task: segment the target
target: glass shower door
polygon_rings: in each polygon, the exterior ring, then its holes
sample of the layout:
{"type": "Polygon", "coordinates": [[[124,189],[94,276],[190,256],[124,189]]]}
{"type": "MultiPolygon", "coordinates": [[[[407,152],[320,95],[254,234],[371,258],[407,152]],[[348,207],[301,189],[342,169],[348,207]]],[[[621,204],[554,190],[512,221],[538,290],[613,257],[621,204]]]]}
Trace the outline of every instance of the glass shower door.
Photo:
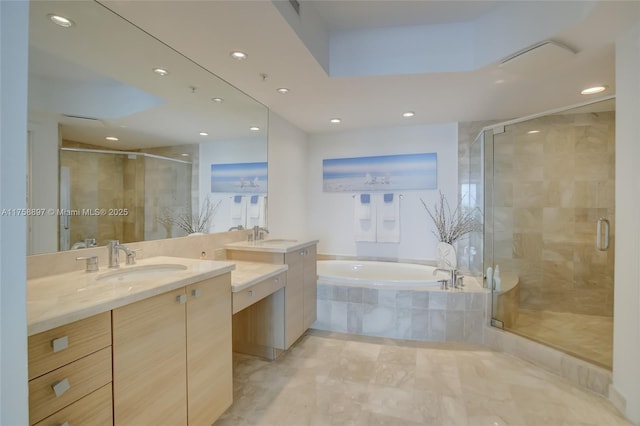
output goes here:
{"type": "Polygon", "coordinates": [[[610,369],[612,362],[614,227],[615,136],[614,100],[599,103],[505,126],[503,133],[495,133],[486,143],[488,170],[485,182],[490,206],[486,211],[487,225],[485,233],[486,241],[491,241],[491,254],[485,256],[485,266],[500,270],[500,277],[493,292],[493,317],[507,330],[556,348],[610,369]]]}

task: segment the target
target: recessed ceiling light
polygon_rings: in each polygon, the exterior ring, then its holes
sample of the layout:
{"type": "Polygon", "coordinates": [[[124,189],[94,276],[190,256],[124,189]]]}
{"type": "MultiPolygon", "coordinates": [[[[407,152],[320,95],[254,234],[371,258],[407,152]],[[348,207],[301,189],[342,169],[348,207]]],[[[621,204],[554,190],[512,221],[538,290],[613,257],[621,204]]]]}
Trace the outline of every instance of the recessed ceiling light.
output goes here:
{"type": "Polygon", "coordinates": [[[251,126],[249,129],[252,131],[259,131],[260,129],[259,127],[255,126],[251,126]]]}
{"type": "Polygon", "coordinates": [[[533,134],[540,133],[540,130],[531,130],[527,132],[529,134],[533,134]]]}
{"type": "Polygon", "coordinates": [[[590,87],[585,89],[581,91],[581,94],[586,95],[594,94],[602,92],[606,90],[608,88],[605,86],[593,86],[595,87],[590,87]]]}
{"type": "Polygon", "coordinates": [[[330,122],[335,124],[340,123],[341,123],[341,119],[339,118],[333,118],[329,120],[331,121],[330,122]]]}
{"type": "Polygon", "coordinates": [[[190,155],[187,153],[181,153],[180,155],[183,157],[187,157],[190,155]]]}
{"type": "Polygon", "coordinates": [[[497,79],[499,80],[495,80],[494,83],[497,84],[501,84],[505,82],[505,80],[503,79],[497,79]]]}
{"type": "Polygon", "coordinates": [[[166,69],[160,68],[155,68],[154,67],[153,72],[160,76],[165,76],[169,74],[169,73],[166,69]]]}
{"type": "Polygon", "coordinates": [[[284,88],[280,88],[276,89],[277,92],[281,94],[286,94],[290,91],[288,90],[290,89],[282,87],[284,88]]]}
{"type": "Polygon", "coordinates": [[[64,28],[69,28],[76,24],[71,20],[62,16],[54,14],[49,14],[48,17],[51,21],[52,22],[57,25],[64,28]]]}
{"type": "Polygon", "coordinates": [[[237,60],[243,60],[247,58],[247,54],[243,53],[245,52],[238,51],[234,51],[230,53],[231,57],[237,60]]]}
{"type": "Polygon", "coordinates": [[[219,103],[221,103],[225,100],[223,98],[215,97],[211,99],[213,102],[219,103]]]}
{"type": "Polygon", "coordinates": [[[112,141],[119,141],[119,138],[111,136],[108,136],[104,138],[107,140],[112,141]]]}
{"type": "Polygon", "coordinates": [[[210,135],[206,132],[200,132],[199,135],[202,136],[207,136],[210,135]]]}
{"type": "Polygon", "coordinates": [[[415,113],[412,111],[407,111],[402,114],[402,116],[407,118],[415,116],[415,113]]]}

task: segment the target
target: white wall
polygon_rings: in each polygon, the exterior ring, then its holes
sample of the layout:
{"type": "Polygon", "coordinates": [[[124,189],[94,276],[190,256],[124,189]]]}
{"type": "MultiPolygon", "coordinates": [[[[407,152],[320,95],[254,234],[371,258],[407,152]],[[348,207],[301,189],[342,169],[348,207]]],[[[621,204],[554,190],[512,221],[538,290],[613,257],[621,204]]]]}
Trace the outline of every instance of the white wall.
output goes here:
{"type": "Polygon", "coordinates": [[[401,201],[400,215],[401,243],[355,243],[354,238],[354,193],[323,193],[322,160],[327,159],[369,156],[437,152],[438,186],[455,208],[457,197],[457,123],[445,124],[393,127],[347,132],[311,135],[307,160],[309,225],[320,241],[318,249],[323,254],[426,260],[435,260],[436,237],[432,233],[433,225],[420,201],[421,197],[431,208],[439,196],[439,190],[397,191],[405,196],[401,201]]]}
{"type": "Polygon", "coordinates": [[[222,201],[213,219],[213,225],[209,232],[225,232],[231,227],[231,201],[234,194],[226,193],[211,193],[211,164],[242,163],[263,162],[267,161],[267,147],[264,138],[247,139],[220,141],[199,144],[199,198],[201,207],[205,199],[209,197],[214,206],[218,201],[222,201]]]}
{"type": "Polygon", "coordinates": [[[616,226],[618,230],[615,243],[614,336],[613,389],[626,400],[625,415],[633,422],[640,425],[640,261],[640,174],[638,170],[638,161],[640,157],[640,67],[640,23],[617,41],[616,48],[616,89],[617,93],[616,118],[616,226]]]}
{"type": "MultiPolygon", "coordinates": [[[[54,119],[41,114],[30,113],[28,125],[30,136],[31,153],[30,176],[30,208],[58,208],[59,200],[59,137],[58,122],[54,119]]],[[[58,216],[45,215],[30,218],[29,249],[29,254],[36,254],[54,252],[58,250],[58,216]]]]}
{"type": "MultiPolygon", "coordinates": [[[[28,20],[29,2],[0,1],[0,91],[2,95],[0,109],[0,209],[26,208],[26,183],[27,103],[28,20]]],[[[26,298],[26,221],[24,216],[0,216],[0,425],[28,425],[26,298]]]]}
{"type": "Polygon", "coordinates": [[[308,173],[307,160],[308,136],[295,126],[273,112],[269,112],[269,162],[268,166],[269,182],[269,197],[268,228],[272,237],[301,238],[316,238],[315,232],[309,229],[307,221],[308,214],[306,197],[308,173]]]}

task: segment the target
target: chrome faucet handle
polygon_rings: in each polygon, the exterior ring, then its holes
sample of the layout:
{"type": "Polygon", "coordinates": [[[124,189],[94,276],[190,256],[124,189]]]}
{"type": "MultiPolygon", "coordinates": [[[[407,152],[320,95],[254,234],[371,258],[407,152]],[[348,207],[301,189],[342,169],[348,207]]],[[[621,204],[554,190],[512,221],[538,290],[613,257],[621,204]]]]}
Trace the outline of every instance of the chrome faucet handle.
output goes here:
{"type": "Polygon", "coordinates": [[[131,248],[126,254],[126,264],[129,265],[135,265],[136,263],[136,258],[137,252],[143,250],[141,249],[135,249],[131,250],[131,248]]]}
{"type": "Polygon", "coordinates": [[[98,272],[99,268],[98,261],[98,256],[89,256],[85,257],[77,257],[76,260],[78,261],[83,260],[87,261],[86,262],[85,272],[98,272]]]}

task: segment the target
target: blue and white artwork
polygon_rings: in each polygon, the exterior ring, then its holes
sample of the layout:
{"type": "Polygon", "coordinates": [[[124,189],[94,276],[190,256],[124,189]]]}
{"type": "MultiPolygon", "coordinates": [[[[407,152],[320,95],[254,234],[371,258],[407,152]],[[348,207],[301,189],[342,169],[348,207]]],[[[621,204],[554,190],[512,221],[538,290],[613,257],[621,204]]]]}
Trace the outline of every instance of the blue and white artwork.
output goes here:
{"type": "Polygon", "coordinates": [[[254,163],[211,164],[211,192],[240,193],[267,193],[267,162],[258,162],[254,163]]]}
{"type": "Polygon", "coordinates": [[[437,153],[420,153],[418,154],[392,155],[383,156],[331,159],[323,159],[323,192],[385,191],[394,190],[420,190],[437,188],[437,153]]]}

